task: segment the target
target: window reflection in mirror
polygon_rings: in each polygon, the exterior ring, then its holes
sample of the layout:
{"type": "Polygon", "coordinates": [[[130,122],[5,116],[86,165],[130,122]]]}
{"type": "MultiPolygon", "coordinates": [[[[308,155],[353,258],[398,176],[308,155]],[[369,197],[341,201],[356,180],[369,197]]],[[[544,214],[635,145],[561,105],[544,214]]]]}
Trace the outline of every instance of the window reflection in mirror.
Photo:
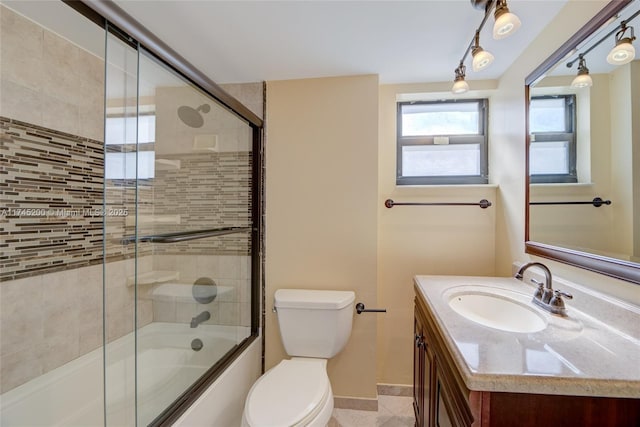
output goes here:
{"type": "MultiPolygon", "coordinates": [[[[614,65],[607,62],[607,55],[615,44],[614,37],[623,20],[630,26],[640,25],[639,6],[637,0],[617,13],[617,18],[585,38],[566,57],[554,64],[529,87],[529,206],[528,253],[536,253],[531,250],[532,243],[547,245],[561,252],[566,249],[582,255],[572,257],[571,263],[600,269],[580,260],[593,256],[637,268],[640,261],[640,156],[640,62],[638,58],[626,64],[614,65]],[[571,83],[578,76],[579,54],[583,54],[592,82],[592,86],[576,87],[571,83]],[[590,203],[597,196],[612,203],[596,207],[590,203]]],[[[559,260],[567,261],[560,253],[559,260]]]]}
{"type": "Polygon", "coordinates": [[[576,135],[575,131],[576,119],[575,107],[576,99],[575,94],[558,95],[532,96],[530,103],[530,134],[529,163],[530,183],[552,183],[577,182],[576,165],[576,135]]]}

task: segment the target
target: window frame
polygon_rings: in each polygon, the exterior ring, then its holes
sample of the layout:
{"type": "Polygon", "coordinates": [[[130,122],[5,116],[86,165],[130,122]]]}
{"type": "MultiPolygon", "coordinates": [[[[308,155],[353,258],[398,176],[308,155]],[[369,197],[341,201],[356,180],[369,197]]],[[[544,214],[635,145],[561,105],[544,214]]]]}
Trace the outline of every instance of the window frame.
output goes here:
{"type": "Polygon", "coordinates": [[[565,99],[565,132],[531,132],[530,137],[529,156],[531,156],[531,149],[535,143],[557,141],[569,141],[569,169],[567,174],[530,174],[529,178],[531,184],[556,183],[577,183],[577,143],[576,130],[577,126],[576,98],[576,94],[558,94],[556,95],[540,95],[531,97],[531,101],[542,99],[565,99]]]}
{"type": "MultiPolygon", "coordinates": [[[[121,186],[126,187],[131,186],[133,182],[137,179],[141,182],[148,182],[154,179],[156,175],[155,164],[155,149],[156,139],[154,133],[154,141],[139,142],[138,137],[139,133],[138,128],[139,124],[136,119],[135,127],[136,141],[132,142],[123,141],[122,143],[104,143],[104,178],[106,182],[115,187],[121,186]],[[136,176],[132,178],[122,177],[117,178],[107,177],[107,158],[109,154],[125,154],[135,154],[136,172],[136,176]],[[138,155],[139,152],[150,152],[154,152],[154,172],[153,176],[142,178],[138,177],[139,156],[138,155]]],[[[109,119],[124,119],[145,116],[154,116],[154,128],[156,123],[157,115],[155,111],[137,112],[138,116],[123,114],[105,114],[105,136],[108,131],[106,121],[109,119]]]]}
{"type": "Polygon", "coordinates": [[[488,184],[488,98],[478,98],[476,99],[448,99],[432,101],[397,101],[397,116],[396,123],[397,127],[396,152],[396,185],[457,185],[488,184]],[[446,135],[449,139],[449,145],[479,144],[480,150],[480,175],[418,176],[402,176],[402,161],[403,147],[408,146],[434,145],[434,138],[440,135],[424,136],[402,136],[402,110],[404,105],[429,104],[453,104],[456,103],[478,103],[478,135],[446,135]]]}

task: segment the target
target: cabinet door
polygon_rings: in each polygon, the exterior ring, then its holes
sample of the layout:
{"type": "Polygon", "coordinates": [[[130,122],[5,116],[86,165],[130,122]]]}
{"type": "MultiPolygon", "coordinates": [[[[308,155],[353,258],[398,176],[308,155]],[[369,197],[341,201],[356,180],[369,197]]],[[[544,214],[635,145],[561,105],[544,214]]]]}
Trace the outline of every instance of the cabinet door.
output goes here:
{"type": "Polygon", "coordinates": [[[453,427],[452,418],[450,411],[448,407],[448,402],[445,402],[446,396],[445,392],[444,392],[442,383],[439,379],[436,386],[435,407],[435,425],[438,427],[453,427]]]}
{"type": "MultiPolygon", "coordinates": [[[[434,386],[434,425],[438,427],[471,427],[474,422],[474,417],[466,400],[460,389],[456,387],[450,375],[447,375],[441,368],[439,364],[434,374],[436,378],[434,386]]],[[[481,425],[479,421],[477,425],[481,425]]]]}
{"type": "Polygon", "coordinates": [[[424,375],[422,387],[423,391],[423,405],[422,403],[423,413],[424,425],[429,427],[434,426],[435,419],[433,415],[435,406],[434,402],[435,396],[435,358],[429,342],[425,339],[422,346],[424,375]]]}
{"type": "Polygon", "coordinates": [[[424,389],[423,385],[424,381],[424,353],[422,350],[421,344],[423,339],[423,328],[418,315],[417,310],[414,320],[414,367],[413,396],[414,400],[413,404],[417,427],[426,427],[424,420],[424,410],[423,406],[424,398],[424,389]]]}

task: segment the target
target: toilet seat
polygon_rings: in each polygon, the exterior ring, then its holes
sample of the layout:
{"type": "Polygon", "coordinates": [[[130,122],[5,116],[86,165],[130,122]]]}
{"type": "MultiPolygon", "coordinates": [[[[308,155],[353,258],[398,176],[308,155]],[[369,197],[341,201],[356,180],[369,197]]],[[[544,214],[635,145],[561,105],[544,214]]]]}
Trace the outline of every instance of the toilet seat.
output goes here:
{"type": "Polygon", "coordinates": [[[300,358],[292,358],[281,362],[258,379],[249,392],[246,400],[244,417],[249,426],[262,427],[304,426],[310,423],[325,408],[328,399],[333,399],[329,380],[326,371],[326,359],[300,358]]]}

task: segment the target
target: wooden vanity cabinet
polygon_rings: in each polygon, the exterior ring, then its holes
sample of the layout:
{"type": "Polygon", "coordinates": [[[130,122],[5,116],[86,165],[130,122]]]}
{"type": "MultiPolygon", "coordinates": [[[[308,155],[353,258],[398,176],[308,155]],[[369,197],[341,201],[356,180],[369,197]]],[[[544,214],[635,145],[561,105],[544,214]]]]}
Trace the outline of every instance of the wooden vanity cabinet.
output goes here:
{"type": "Polygon", "coordinates": [[[417,427],[429,427],[434,426],[445,427],[472,426],[474,418],[472,414],[470,402],[470,393],[464,385],[463,381],[454,366],[449,364],[454,362],[447,359],[448,355],[441,351],[443,344],[434,332],[433,320],[429,318],[423,301],[416,297],[415,303],[414,332],[414,408],[417,427]]]}
{"type": "Polygon", "coordinates": [[[542,426],[565,427],[640,427],[640,399],[552,395],[517,393],[478,391],[472,391],[467,388],[444,341],[437,328],[433,317],[417,292],[415,301],[414,340],[414,409],[417,427],[538,427],[542,426]]]}

